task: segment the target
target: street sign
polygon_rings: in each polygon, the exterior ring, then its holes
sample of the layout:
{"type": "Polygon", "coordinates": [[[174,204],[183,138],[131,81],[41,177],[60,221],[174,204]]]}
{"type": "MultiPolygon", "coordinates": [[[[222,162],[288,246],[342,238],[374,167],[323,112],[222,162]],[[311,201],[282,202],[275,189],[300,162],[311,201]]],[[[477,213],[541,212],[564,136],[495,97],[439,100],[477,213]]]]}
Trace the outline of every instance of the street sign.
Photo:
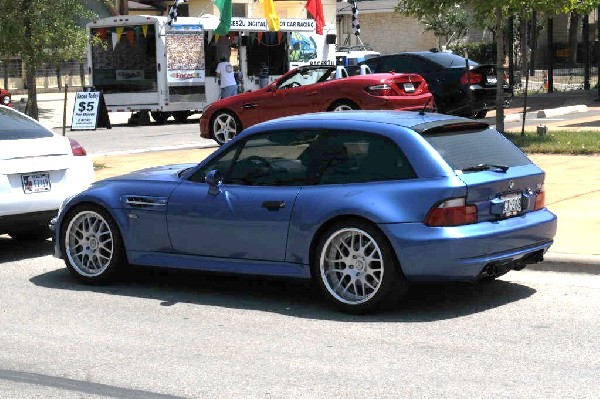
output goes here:
{"type": "Polygon", "coordinates": [[[95,130],[97,125],[99,104],[100,92],[77,92],[74,107],[71,128],[73,130],[95,130]]]}

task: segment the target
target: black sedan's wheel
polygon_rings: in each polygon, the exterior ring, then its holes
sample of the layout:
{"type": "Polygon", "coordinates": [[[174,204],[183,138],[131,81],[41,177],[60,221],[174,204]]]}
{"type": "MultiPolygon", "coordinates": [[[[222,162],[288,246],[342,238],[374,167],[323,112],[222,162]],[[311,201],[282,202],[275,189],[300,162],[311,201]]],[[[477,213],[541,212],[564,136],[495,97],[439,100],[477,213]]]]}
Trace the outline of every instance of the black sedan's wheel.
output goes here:
{"type": "Polygon", "coordinates": [[[368,223],[359,220],[337,223],[326,230],[320,240],[314,255],[313,274],[321,290],[327,299],[343,311],[351,313],[362,313],[373,310],[387,303],[403,294],[406,288],[406,284],[392,248],[383,233],[368,223]]]}
{"type": "Polygon", "coordinates": [[[210,133],[214,140],[220,145],[222,145],[237,135],[241,130],[241,123],[237,117],[228,111],[217,111],[213,117],[210,124],[210,133]]]}
{"type": "Polygon", "coordinates": [[[126,258],[122,239],[117,226],[110,214],[102,208],[91,205],[74,208],[64,219],[61,230],[61,243],[62,251],[65,257],[65,263],[68,269],[78,280],[90,284],[100,284],[109,282],[122,270],[126,263],[126,258]]]}

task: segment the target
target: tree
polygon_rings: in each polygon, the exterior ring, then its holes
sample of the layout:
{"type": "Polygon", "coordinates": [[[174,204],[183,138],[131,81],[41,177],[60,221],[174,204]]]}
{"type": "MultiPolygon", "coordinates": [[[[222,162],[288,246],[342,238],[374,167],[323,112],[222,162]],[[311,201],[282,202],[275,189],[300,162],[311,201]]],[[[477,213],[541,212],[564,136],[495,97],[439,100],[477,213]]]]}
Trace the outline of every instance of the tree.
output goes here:
{"type": "Polygon", "coordinates": [[[31,117],[38,119],[38,113],[36,79],[36,68],[47,62],[58,62],[73,59],[81,59],[85,53],[86,37],[85,28],[77,22],[92,19],[96,17],[84,7],[82,2],[78,0],[0,0],[0,54],[9,55],[20,55],[25,67],[25,76],[28,93],[28,98],[25,111],[31,117]]]}
{"type": "Polygon", "coordinates": [[[576,11],[580,14],[588,13],[597,6],[597,0],[488,0],[484,1],[478,0],[462,0],[458,1],[440,0],[400,0],[396,9],[401,12],[422,19],[428,16],[436,16],[457,4],[471,8],[475,21],[484,21],[492,16],[494,17],[493,27],[497,49],[496,69],[497,73],[496,108],[496,125],[498,130],[502,132],[504,128],[503,94],[504,54],[504,25],[508,17],[515,14],[526,15],[531,14],[534,10],[540,13],[544,13],[549,16],[576,11]]]}

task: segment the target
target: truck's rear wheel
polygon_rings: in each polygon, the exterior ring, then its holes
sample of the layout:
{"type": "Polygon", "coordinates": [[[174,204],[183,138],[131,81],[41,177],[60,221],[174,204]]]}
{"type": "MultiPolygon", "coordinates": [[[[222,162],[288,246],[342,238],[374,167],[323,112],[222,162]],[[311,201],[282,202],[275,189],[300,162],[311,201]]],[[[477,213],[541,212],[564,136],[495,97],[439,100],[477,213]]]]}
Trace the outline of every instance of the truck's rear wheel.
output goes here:
{"type": "Polygon", "coordinates": [[[166,123],[171,113],[158,111],[154,111],[150,113],[152,117],[157,124],[162,124],[166,123]]]}
{"type": "Polygon", "coordinates": [[[176,111],[172,113],[172,114],[174,118],[177,123],[184,123],[186,122],[188,117],[192,114],[191,113],[190,111],[176,111]]]}

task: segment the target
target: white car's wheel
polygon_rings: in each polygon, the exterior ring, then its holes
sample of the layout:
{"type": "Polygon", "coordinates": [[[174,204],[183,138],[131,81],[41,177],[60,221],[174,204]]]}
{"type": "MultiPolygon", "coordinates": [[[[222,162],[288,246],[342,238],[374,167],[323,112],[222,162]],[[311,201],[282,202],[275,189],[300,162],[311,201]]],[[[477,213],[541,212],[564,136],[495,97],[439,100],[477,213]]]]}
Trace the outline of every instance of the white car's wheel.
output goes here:
{"type": "Polygon", "coordinates": [[[399,296],[404,292],[406,284],[395,255],[385,236],[378,229],[363,221],[358,220],[341,223],[337,223],[326,230],[322,236],[316,251],[315,265],[313,272],[322,291],[331,302],[342,310],[353,313],[360,313],[376,309],[390,300],[394,296],[399,296]]]}
{"type": "Polygon", "coordinates": [[[222,145],[233,138],[241,131],[241,124],[235,116],[229,112],[225,111],[218,111],[213,117],[210,126],[212,138],[220,145],[222,145]]]}
{"type": "Polygon", "coordinates": [[[126,263],[122,239],[117,226],[113,219],[105,210],[95,206],[83,206],[74,209],[66,216],[62,224],[61,235],[61,244],[66,266],[73,275],[80,280],[87,283],[105,283],[113,279],[126,263]]]}

